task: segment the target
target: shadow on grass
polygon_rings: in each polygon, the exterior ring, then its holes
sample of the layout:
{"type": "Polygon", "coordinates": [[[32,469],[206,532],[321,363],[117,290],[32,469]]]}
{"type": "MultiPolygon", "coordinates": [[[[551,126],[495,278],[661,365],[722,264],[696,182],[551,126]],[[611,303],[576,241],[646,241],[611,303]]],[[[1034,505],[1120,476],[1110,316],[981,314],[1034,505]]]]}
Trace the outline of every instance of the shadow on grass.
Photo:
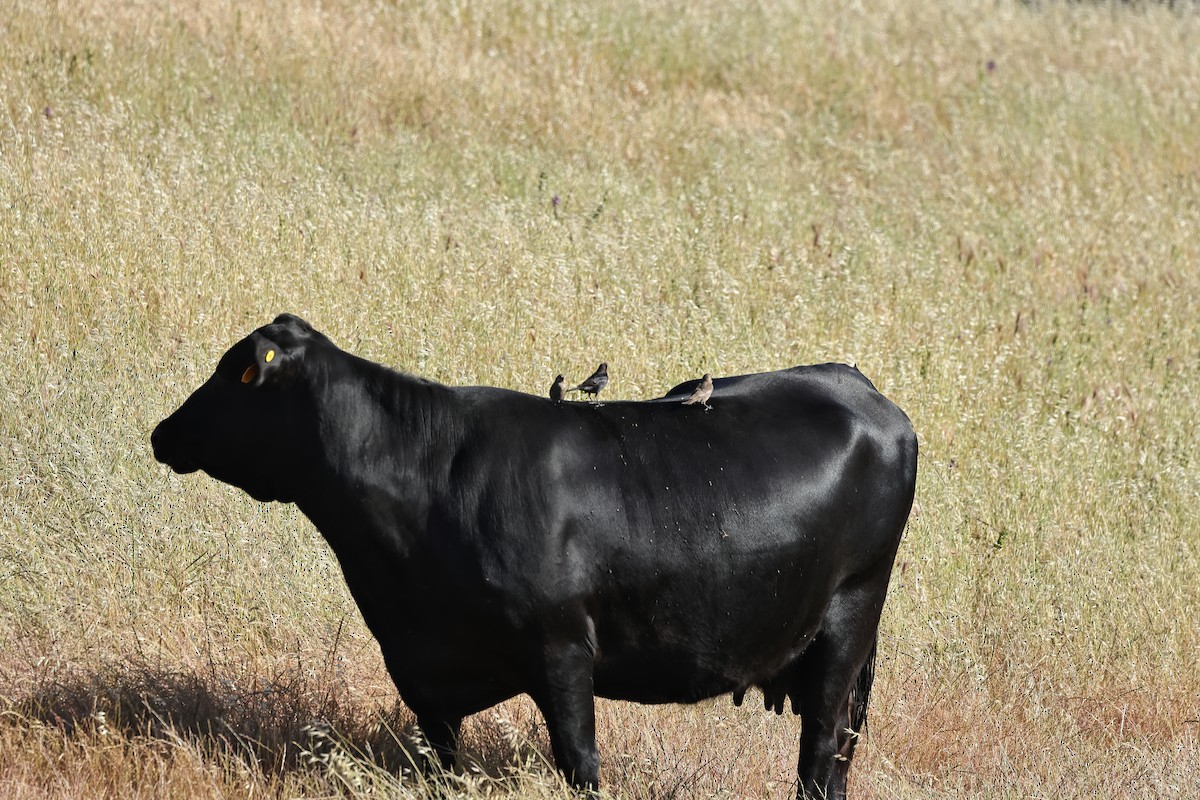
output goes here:
{"type": "MultiPolygon", "coordinates": [[[[360,766],[395,776],[415,776],[425,746],[412,714],[398,700],[391,708],[369,707],[354,703],[346,684],[312,675],[292,674],[266,676],[230,669],[226,674],[152,668],[129,662],[94,670],[75,670],[43,679],[22,698],[14,698],[9,707],[16,717],[38,721],[62,730],[66,735],[118,732],[127,738],[190,745],[214,759],[232,753],[267,776],[329,768],[332,756],[348,756],[360,766]]],[[[474,718],[464,730],[463,762],[477,775],[500,781],[536,763],[549,764],[548,746],[532,721],[515,724],[502,714],[484,714],[474,718]]]]}

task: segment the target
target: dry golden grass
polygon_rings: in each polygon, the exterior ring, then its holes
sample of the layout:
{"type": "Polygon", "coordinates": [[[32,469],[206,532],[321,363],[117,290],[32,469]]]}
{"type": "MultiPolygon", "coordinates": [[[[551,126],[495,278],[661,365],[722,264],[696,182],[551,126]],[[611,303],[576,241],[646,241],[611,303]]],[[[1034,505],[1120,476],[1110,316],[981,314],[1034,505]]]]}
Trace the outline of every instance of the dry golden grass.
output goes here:
{"type": "MultiPolygon", "coordinates": [[[[1200,20],[1196,10],[1080,4],[764,2],[746,10],[715,2],[493,0],[471,5],[349,0],[50,3],[13,0],[0,21],[0,742],[0,794],[7,797],[316,796],[430,793],[397,767],[411,728],[325,544],[295,509],[262,506],[211,479],[170,475],[149,456],[148,430],[208,375],[223,348],[283,310],[301,313],[351,351],[439,380],[543,391],[556,370],[583,377],[601,357],[611,362],[614,396],[647,397],[701,371],[730,374],[829,360],[855,362],[912,415],[923,449],[918,498],[885,614],[869,736],[850,777],[858,798],[1200,796],[1200,477],[1200,326],[1195,325],[1200,259],[1200,20]]],[[[794,772],[797,722],[761,713],[749,702],[661,708],[600,703],[602,779],[612,794],[637,798],[787,796],[794,772]]],[[[546,761],[545,731],[525,699],[469,721],[465,746],[474,770],[440,788],[449,794],[566,797],[546,761]]]]}

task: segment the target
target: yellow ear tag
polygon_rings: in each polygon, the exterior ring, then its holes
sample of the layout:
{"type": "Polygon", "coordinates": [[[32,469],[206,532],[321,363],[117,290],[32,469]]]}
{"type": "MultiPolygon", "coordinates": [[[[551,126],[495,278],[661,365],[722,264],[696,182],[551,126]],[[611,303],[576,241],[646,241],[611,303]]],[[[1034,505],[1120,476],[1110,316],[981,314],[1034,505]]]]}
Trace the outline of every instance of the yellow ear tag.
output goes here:
{"type": "Polygon", "coordinates": [[[252,364],[246,369],[241,378],[241,383],[247,384],[254,380],[258,371],[257,365],[252,364]]]}
{"type": "Polygon", "coordinates": [[[267,363],[271,362],[275,356],[275,352],[273,349],[267,351],[263,360],[267,363]]]}

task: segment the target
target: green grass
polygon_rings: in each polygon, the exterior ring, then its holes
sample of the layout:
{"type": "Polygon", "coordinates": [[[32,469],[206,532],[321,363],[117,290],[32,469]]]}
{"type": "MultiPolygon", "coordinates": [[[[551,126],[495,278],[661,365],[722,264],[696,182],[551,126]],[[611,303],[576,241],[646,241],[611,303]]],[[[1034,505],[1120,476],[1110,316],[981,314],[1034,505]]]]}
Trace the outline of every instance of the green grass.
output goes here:
{"type": "MultiPolygon", "coordinates": [[[[854,362],[912,416],[923,446],[917,509],[901,550],[884,623],[870,734],[850,777],[860,798],[1199,796],[1193,765],[1200,761],[1199,325],[1200,256],[1200,17],[1190,8],[998,3],[764,4],[500,1],[472,5],[378,2],[46,4],[17,0],[0,25],[0,687],[0,793],[10,796],[285,796],[407,791],[373,766],[410,726],[327,547],[293,507],[266,507],[203,476],[174,477],[151,459],[148,431],[208,375],[226,346],[283,310],[302,314],[352,352],[444,382],[496,384],[541,393],[558,370],[580,379],[607,359],[615,397],[648,397],[699,373],[734,374],[830,360],[854,362]],[[351,760],[310,764],[297,749],[312,721],[332,723],[351,760]]],[[[686,708],[600,704],[603,782],[619,797],[786,795],[794,773],[797,723],[719,701],[686,708]]],[[[466,750],[499,785],[524,795],[560,796],[533,707],[520,700],[470,722],[466,750]]],[[[467,795],[496,788],[468,776],[467,795]]]]}

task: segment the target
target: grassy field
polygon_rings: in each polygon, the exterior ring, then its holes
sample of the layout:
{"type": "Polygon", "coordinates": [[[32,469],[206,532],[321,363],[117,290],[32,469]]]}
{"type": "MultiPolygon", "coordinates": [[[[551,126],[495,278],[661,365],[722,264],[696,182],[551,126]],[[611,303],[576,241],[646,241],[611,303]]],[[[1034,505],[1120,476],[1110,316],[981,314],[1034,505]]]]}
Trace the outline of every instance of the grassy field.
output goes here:
{"type": "MultiPolygon", "coordinates": [[[[1200,15],[1192,8],[888,0],[882,3],[485,0],[481,3],[336,0],[10,2],[0,23],[0,789],[2,797],[270,797],[429,794],[432,787],[396,775],[411,726],[325,544],[295,508],[264,506],[204,476],[175,477],[151,459],[148,431],[207,376],[226,347],[282,310],[300,313],[352,352],[443,382],[495,384],[541,393],[558,370],[577,380],[607,359],[613,397],[645,398],[707,370],[720,376],[832,360],[855,363],[911,415],[923,446],[918,496],[885,611],[869,733],[850,776],[857,798],[1200,797],[1200,325],[1200,15]]],[[[724,699],[685,708],[600,703],[602,781],[614,797],[789,796],[799,723],[724,699]]],[[[448,779],[443,793],[568,797],[546,762],[546,734],[530,703],[519,699],[467,722],[467,775],[448,779]]]]}

